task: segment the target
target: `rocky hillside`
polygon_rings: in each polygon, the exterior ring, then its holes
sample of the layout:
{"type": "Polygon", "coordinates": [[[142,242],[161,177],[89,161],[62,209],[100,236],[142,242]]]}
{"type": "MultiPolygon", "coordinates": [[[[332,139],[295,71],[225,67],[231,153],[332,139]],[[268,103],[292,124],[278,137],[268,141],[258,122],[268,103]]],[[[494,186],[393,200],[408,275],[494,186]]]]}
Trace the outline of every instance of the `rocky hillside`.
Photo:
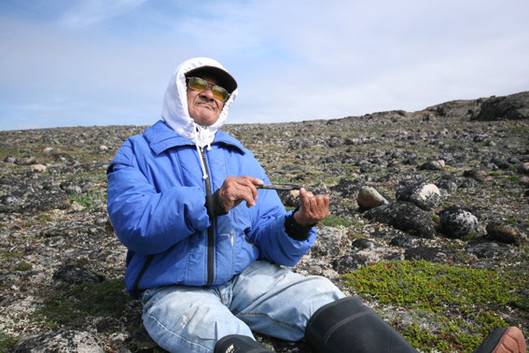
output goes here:
{"type": "MultiPolygon", "coordinates": [[[[227,125],[225,129],[252,150],[268,172],[273,182],[299,183],[316,192],[331,195],[331,215],[318,226],[319,238],[313,250],[293,269],[301,273],[327,276],[348,293],[362,295],[377,312],[423,351],[468,351],[492,328],[508,324],[520,327],[529,334],[529,244],[529,91],[514,95],[445,103],[417,112],[393,111],[329,120],[276,124],[227,125]],[[431,298],[450,284],[445,284],[430,292],[426,310],[417,283],[402,295],[389,298],[379,289],[373,291],[373,277],[390,273],[393,268],[420,268],[432,265],[439,272],[426,278],[428,291],[445,272],[462,271],[448,280],[457,286],[436,305],[431,298]],[[471,284],[475,297],[455,302],[456,296],[471,284]],[[360,287],[364,273],[372,282],[360,287]],[[413,295],[412,301],[405,302],[406,294],[413,295]]],[[[140,305],[126,296],[122,283],[126,250],[117,240],[106,211],[106,166],[126,137],[143,132],[144,126],[108,126],[43,129],[0,132],[0,352],[161,352],[142,329],[140,305]]],[[[307,344],[284,342],[257,335],[258,339],[279,352],[311,352],[307,344]]],[[[296,206],[296,194],[280,194],[287,208],[296,206]]],[[[403,278],[396,287],[409,285],[403,278]]],[[[391,276],[382,282],[395,280],[391,276]]]]}

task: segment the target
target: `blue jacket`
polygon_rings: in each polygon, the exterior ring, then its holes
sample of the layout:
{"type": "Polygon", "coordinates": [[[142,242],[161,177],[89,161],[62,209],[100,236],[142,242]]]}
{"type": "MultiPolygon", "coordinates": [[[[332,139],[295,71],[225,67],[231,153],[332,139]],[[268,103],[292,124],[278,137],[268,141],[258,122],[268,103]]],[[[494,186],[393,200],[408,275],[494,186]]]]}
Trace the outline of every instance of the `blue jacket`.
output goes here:
{"type": "MultiPolygon", "coordinates": [[[[135,296],[135,284],[138,290],[154,287],[177,284],[196,286],[217,286],[225,283],[255,260],[264,259],[280,265],[293,266],[313,245],[316,235],[314,228],[310,232],[309,239],[297,242],[285,233],[285,217],[291,213],[286,211],[276,192],[272,190],[259,190],[256,206],[249,209],[244,201],[224,215],[213,218],[214,237],[208,239],[208,228],[211,224],[206,207],[206,187],[198,151],[195,143],[179,135],[161,120],[141,134],[129,138],[118,151],[108,168],[108,211],[117,236],[128,249],[125,283],[130,295],[135,296]]],[[[209,149],[203,148],[206,169],[208,173],[212,191],[219,189],[227,176],[252,176],[269,183],[264,171],[251,152],[242,146],[239,141],[222,131],[217,131],[209,149]]]]}

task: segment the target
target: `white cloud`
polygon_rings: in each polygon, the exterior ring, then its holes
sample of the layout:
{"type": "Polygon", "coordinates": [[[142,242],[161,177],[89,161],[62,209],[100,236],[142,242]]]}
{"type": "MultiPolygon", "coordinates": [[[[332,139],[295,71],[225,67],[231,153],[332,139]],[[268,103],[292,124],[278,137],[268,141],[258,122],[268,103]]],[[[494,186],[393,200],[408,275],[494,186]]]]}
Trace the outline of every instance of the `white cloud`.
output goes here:
{"type": "Polygon", "coordinates": [[[147,0],[113,0],[109,1],[105,0],[82,0],[74,3],[74,6],[65,12],[60,21],[60,22],[69,27],[78,28],[93,25],[120,15],[133,9],[145,2],[147,0]]]}

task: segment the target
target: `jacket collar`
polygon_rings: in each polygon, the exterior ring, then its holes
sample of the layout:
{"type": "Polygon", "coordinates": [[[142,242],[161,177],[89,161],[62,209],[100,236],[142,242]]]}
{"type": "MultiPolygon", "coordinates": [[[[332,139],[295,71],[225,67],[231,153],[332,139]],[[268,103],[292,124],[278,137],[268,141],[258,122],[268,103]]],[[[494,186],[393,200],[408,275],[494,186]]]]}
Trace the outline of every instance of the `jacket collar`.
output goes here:
{"type": "MultiPolygon", "coordinates": [[[[187,146],[196,147],[195,143],[186,138],[182,137],[169,127],[167,125],[164,121],[160,120],[152,126],[146,129],[144,135],[150,147],[156,154],[160,154],[166,150],[174,147],[187,146]]],[[[217,131],[214,139],[213,144],[221,144],[225,145],[229,148],[233,148],[242,154],[245,154],[245,149],[239,141],[223,131],[217,131]]]]}

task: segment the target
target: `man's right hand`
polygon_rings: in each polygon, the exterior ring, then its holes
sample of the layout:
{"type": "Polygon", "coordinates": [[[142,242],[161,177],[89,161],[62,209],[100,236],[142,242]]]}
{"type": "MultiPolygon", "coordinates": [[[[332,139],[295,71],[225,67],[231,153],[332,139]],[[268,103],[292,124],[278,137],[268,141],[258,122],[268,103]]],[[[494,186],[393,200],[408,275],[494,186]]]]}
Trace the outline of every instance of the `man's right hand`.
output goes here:
{"type": "Polygon", "coordinates": [[[258,193],[256,185],[262,185],[263,181],[257,178],[246,176],[241,177],[227,177],[219,190],[219,195],[224,207],[225,211],[228,211],[240,204],[242,201],[246,201],[248,207],[255,206],[255,199],[257,201],[258,193]]]}

